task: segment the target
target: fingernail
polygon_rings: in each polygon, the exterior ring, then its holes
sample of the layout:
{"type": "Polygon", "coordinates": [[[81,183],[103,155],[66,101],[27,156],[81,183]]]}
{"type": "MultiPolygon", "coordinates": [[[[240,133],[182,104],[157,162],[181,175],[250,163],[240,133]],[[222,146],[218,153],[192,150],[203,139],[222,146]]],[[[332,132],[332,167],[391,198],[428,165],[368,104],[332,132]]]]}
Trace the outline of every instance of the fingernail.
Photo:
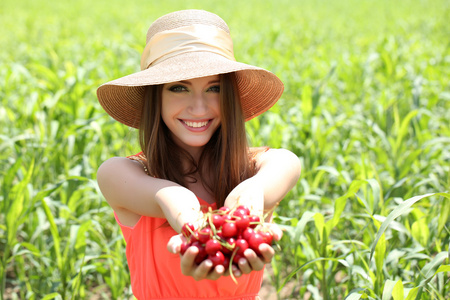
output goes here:
{"type": "Polygon", "coordinates": [[[244,265],[246,261],[246,259],[242,258],[240,260],[239,258],[239,263],[240,265],[244,265]]]}

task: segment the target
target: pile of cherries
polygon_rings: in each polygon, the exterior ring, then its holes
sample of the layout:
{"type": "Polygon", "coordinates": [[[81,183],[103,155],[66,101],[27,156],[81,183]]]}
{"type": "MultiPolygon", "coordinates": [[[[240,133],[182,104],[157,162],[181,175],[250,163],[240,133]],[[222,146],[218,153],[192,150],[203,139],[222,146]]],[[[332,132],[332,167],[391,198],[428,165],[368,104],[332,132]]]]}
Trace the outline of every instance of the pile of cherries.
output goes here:
{"type": "Polygon", "coordinates": [[[223,265],[226,270],[233,265],[238,265],[238,261],[244,256],[244,252],[249,248],[259,255],[259,245],[263,243],[272,245],[273,239],[273,235],[267,227],[264,227],[264,221],[257,215],[251,214],[248,207],[241,205],[233,209],[222,207],[218,210],[206,212],[204,221],[200,228],[195,229],[193,223],[185,223],[182,228],[182,233],[186,238],[186,242],[182,244],[181,249],[182,256],[188,248],[193,246],[197,247],[199,251],[196,257],[195,262],[199,264],[207,259],[211,260],[214,267],[218,265],[223,265]]]}

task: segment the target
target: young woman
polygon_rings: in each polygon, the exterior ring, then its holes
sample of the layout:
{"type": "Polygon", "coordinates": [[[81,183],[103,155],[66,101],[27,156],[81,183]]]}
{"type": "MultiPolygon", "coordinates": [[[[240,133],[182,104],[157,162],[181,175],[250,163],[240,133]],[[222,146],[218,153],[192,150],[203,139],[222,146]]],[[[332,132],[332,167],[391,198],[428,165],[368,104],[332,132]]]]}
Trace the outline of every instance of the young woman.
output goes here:
{"type": "MultiPolygon", "coordinates": [[[[182,256],[179,251],[184,238],[179,233],[186,222],[196,223],[208,208],[233,207],[244,204],[255,214],[271,211],[296,183],[300,174],[299,159],[286,149],[248,148],[244,122],[268,110],[282,95],[283,84],[275,75],[263,69],[234,61],[232,43],[226,23],[215,14],[198,10],[187,10],[172,13],[159,18],[149,28],[146,45],[141,61],[141,71],[104,84],[97,91],[98,99],[108,114],[120,122],[140,130],[141,153],[125,158],[112,158],[103,163],[98,171],[98,182],[102,192],[113,210],[127,243],[126,253],[129,266],[133,293],[139,299],[257,299],[262,280],[264,264],[270,263],[275,251],[267,244],[260,244],[259,254],[248,248],[233,271],[238,283],[234,283],[222,265],[214,266],[208,258],[198,265],[195,261],[199,249],[190,246],[182,256]]],[[[271,229],[276,240],[281,238],[281,231],[273,223],[271,229]]],[[[270,214],[266,221],[270,223],[270,214]]]]}

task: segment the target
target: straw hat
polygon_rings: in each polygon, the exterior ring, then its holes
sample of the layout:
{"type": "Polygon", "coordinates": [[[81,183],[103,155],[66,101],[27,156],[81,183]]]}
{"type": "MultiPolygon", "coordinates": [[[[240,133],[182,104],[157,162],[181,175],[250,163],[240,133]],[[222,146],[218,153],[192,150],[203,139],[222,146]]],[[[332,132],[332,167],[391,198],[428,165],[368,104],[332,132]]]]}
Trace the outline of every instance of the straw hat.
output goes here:
{"type": "Polygon", "coordinates": [[[264,69],[235,61],[232,42],[227,24],[218,16],[210,12],[199,10],[184,10],[171,13],[157,19],[150,27],[147,34],[146,45],[141,60],[141,71],[109,82],[100,86],[96,92],[100,103],[107,113],[120,122],[131,127],[139,128],[142,105],[144,100],[145,86],[167,83],[220,74],[235,72],[244,116],[246,121],[255,117],[266,111],[275,104],[282,94],[284,87],[280,79],[272,73],[264,69]]]}

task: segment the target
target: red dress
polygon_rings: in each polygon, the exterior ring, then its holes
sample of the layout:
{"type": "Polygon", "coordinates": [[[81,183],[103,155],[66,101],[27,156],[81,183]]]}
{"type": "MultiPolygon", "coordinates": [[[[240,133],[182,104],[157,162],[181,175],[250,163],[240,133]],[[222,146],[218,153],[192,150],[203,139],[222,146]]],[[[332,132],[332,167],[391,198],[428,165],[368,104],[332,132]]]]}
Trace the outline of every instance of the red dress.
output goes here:
{"type": "MultiPolygon", "coordinates": [[[[117,223],[120,225],[126,244],[126,255],[130,272],[132,291],[136,298],[140,300],[147,299],[164,299],[168,300],[177,299],[223,299],[250,300],[259,299],[258,294],[261,287],[264,271],[254,271],[237,279],[238,284],[234,283],[230,277],[222,277],[216,281],[208,280],[195,281],[192,277],[186,276],[181,273],[180,262],[180,256],[169,252],[166,247],[170,238],[177,234],[164,218],[157,218],[142,216],[134,227],[123,226],[115,213],[117,223]]],[[[209,206],[216,210],[216,204],[211,205],[199,198],[198,199],[203,209],[207,211],[209,206]]],[[[129,159],[139,160],[144,158],[141,153],[129,159]]]]}

